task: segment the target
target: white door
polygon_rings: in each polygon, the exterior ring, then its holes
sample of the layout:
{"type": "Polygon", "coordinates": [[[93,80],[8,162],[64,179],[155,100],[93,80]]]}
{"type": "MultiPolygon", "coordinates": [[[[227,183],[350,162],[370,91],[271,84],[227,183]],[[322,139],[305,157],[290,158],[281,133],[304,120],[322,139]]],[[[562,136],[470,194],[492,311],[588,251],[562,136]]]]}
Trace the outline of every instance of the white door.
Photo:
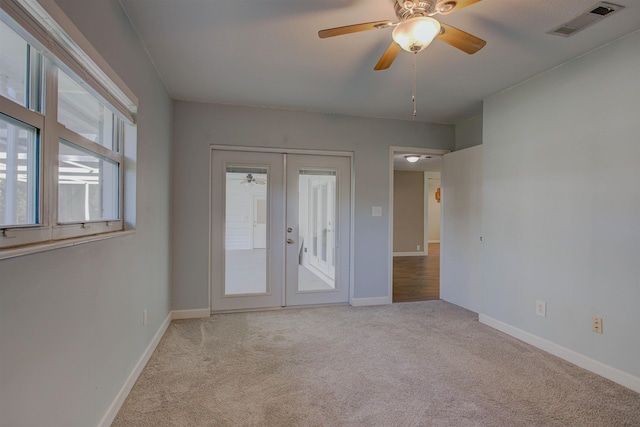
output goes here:
{"type": "Polygon", "coordinates": [[[343,157],[217,150],[212,150],[211,243],[211,306],[214,311],[260,308],[283,306],[347,302],[349,293],[349,259],[351,202],[350,191],[350,158],[343,157]]]}
{"type": "Polygon", "coordinates": [[[211,165],[212,188],[211,211],[211,308],[216,311],[281,306],[283,298],[283,281],[284,247],[282,241],[285,233],[282,219],[284,215],[284,160],[282,154],[223,151],[213,150],[211,165]],[[253,248],[253,210],[254,196],[263,196],[266,202],[265,248],[253,248]]]}
{"type": "Polygon", "coordinates": [[[351,202],[350,189],[350,159],[345,157],[302,155],[287,155],[287,236],[288,242],[286,254],[286,305],[299,305],[348,302],[350,266],[349,267],[351,202]]]}
{"type": "Polygon", "coordinates": [[[480,312],[482,295],[482,250],[481,246],[482,220],[482,145],[446,154],[443,159],[442,176],[442,208],[440,294],[442,299],[475,312],[480,312]]]}

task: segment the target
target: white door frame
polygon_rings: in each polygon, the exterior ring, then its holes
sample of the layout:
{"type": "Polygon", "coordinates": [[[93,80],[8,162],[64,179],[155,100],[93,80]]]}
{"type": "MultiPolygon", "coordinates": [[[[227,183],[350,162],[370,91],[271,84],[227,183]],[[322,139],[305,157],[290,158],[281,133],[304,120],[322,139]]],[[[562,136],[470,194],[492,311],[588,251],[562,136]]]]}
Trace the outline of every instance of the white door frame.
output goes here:
{"type": "MultiPolygon", "coordinates": [[[[391,303],[393,299],[393,217],[394,195],[394,154],[399,153],[407,153],[423,155],[443,156],[452,150],[413,147],[397,146],[389,146],[389,216],[388,214],[389,221],[388,226],[389,234],[388,247],[387,251],[388,267],[388,288],[389,302],[391,303]]],[[[424,244],[426,253],[428,254],[428,244],[425,240],[424,244]]],[[[442,229],[442,215],[441,218],[441,242],[443,238],[442,229]]],[[[425,229],[425,236],[427,232],[425,229]]]]}
{"type": "MultiPolygon", "coordinates": [[[[349,304],[352,304],[354,297],[354,253],[355,221],[355,184],[354,151],[314,150],[283,148],[275,148],[244,146],[211,144],[209,158],[211,158],[213,150],[219,150],[243,152],[251,152],[314,155],[348,157],[350,161],[351,178],[350,183],[351,188],[350,230],[349,271],[350,271],[348,287],[349,287],[349,304]]],[[[210,313],[212,310],[211,304],[213,291],[212,270],[212,264],[211,262],[213,250],[212,232],[213,222],[214,202],[212,194],[212,184],[213,170],[209,161],[209,212],[210,216],[209,223],[209,254],[208,258],[209,262],[209,284],[208,288],[209,292],[207,299],[210,313]]],[[[282,298],[284,304],[284,291],[282,298]]]]}
{"type": "MultiPolygon", "coordinates": [[[[441,182],[441,177],[436,179],[428,175],[432,172],[425,172],[424,175],[424,200],[425,204],[424,205],[425,212],[424,233],[425,251],[425,255],[428,255],[428,244],[430,241],[428,231],[428,210],[430,205],[433,205],[435,199],[430,199],[429,190],[429,181],[438,181],[440,189],[442,187],[441,182]]],[[[437,242],[440,242],[439,238],[437,242]]]]}

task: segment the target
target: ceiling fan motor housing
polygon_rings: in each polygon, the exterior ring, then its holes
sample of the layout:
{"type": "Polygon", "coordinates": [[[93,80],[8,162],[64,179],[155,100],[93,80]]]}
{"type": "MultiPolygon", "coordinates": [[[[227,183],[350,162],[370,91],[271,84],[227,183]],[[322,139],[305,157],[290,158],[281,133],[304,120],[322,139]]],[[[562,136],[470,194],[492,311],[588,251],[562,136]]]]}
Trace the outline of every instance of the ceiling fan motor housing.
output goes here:
{"type": "Polygon", "coordinates": [[[430,0],[426,1],[410,0],[393,0],[396,16],[402,21],[415,17],[429,17],[438,14],[444,15],[453,11],[457,4],[456,0],[430,0]]]}
{"type": "Polygon", "coordinates": [[[402,21],[413,17],[426,16],[430,16],[436,12],[435,5],[433,1],[394,0],[394,4],[396,16],[402,21]]]}

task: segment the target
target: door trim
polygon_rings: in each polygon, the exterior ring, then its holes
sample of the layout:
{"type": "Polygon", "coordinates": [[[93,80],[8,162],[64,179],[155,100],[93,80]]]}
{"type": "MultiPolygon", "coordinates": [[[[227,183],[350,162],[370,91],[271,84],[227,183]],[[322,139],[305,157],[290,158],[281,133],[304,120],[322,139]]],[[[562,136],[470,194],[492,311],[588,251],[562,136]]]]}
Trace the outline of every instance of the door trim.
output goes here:
{"type": "MultiPolygon", "coordinates": [[[[291,154],[314,155],[348,157],[350,162],[350,184],[351,188],[350,195],[350,230],[349,237],[351,242],[349,252],[349,280],[348,284],[349,290],[348,303],[353,306],[354,296],[354,265],[355,253],[354,249],[355,245],[355,179],[354,156],[354,151],[345,151],[284,148],[256,147],[239,145],[210,144],[209,149],[209,159],[211,159],[212,153],[215,150],[268,153],[291,154]]],[[[209,264],[208,269],[208,280],[209,284],[208,289],[207,304],[210,312],[213,313],[213,308],[211,304],[213,291],[212,272],[212,265],[213,241],[212,237],[213,225],[213,187],[212,183],[213,173],[211,162],[209,160],[209,201],[208,260],[209,264]]],[[[284,171],[285,173],[284,178],[286,183],[286,159],[285,157],[284,171]]],[[[283,304],[285,296],[283,291],[283,304]]]]}
{"type": "Polygon", "coordinates": [[[307,149],[279,148],[255,147],[249,146],[219,145],[210,145],[210,150],[238,151],[261,152],[267,153],[290,154],[301,154],[329,156],[350,157],[353,161],[354,151],[334,151],[330,150],[326,151],[321,150],[307,149]]]}

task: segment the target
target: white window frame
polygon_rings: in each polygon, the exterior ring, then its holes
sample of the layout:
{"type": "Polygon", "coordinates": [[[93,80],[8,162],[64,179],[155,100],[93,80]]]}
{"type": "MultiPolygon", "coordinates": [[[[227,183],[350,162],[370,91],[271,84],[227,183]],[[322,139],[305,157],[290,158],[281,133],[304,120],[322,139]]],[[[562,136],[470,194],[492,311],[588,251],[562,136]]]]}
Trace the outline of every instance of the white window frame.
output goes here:
{"type": "MultiPolygon", "coordinates": [[[[48,0],[0,0],[0,20],[13,29],[34,48],[43,53],[44,91],[40,98],[44,98],[43,113],[31,110],[0,95],[0,113],[39,129],[39,143],[40,157],[38,179],[38,223],[34,225],[0,226],[0,259],[132,233],[125,228],[125,212],[135,212],[135,208],[125,207],[125,163],[124,138],[136,138],[135,123],[137,108],[137,99],[56,5],[48,0]],[[72,223],[59,223],[58,218],[58,150],[61,139],[118,164],[119,181],[118,198],[119,216],[115,218],[93,221],[76,221],[72,223]],[[92,141],[58,123],[57,114],[58,97],[57,74],[60,69],[70,76],[99,101],[113,111],[118,120],[113,133],[114,143],[113,150],[92,141]]],[[[136,141],[131,141],[135,147],[136,141]]]]}

